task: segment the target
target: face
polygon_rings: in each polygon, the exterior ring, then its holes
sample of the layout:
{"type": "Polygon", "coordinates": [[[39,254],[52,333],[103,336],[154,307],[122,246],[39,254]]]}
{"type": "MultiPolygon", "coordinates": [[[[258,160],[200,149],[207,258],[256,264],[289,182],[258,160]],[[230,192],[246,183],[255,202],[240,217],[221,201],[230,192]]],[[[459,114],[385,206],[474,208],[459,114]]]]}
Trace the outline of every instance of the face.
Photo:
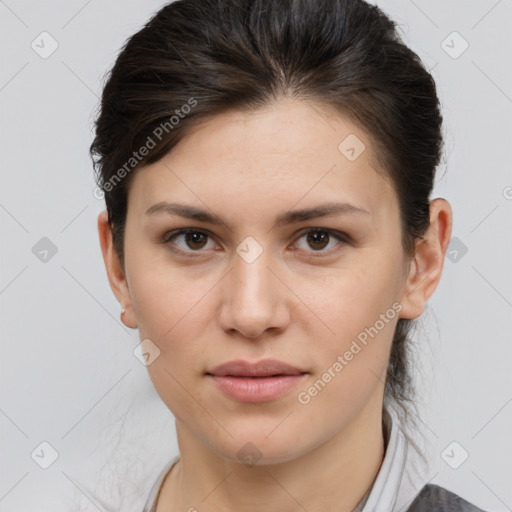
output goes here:
{"type": "Polygon", "coordinates": [[[143,340],[149,339],[161,352],[147,368],[158,394],[175,416],[179,428],[187,431],[205,446],[234,461],[241,448],[251,442],[268,463],[291,460],[325,443],[350,425],[370,405],[380,407],[393,332],[399,319],[408,265],[401,243],[399,206],[395,190],[370,164],[372,146],[367,134],[340,115],[300,101],[282,100],[256,113],[228,113],[199,124],[162,160],[137,171],[129,191],[125,241],[125,270],[129,310],[143,340]],[[304,373],[279,395],[258,401],[239,400],[224,393],[209,373],[219,364],[234,360],[258,361],[270,357],[299,369],[304,373]],[[312,218],[296,216],[276,222],[288,213],[342,203],[355,207],[312,218]],[[354,160],[338,148],[350,133],[364,143],[366,149],[354,160]],[[219,220],[183,217],[162,203],[175,203],[204,211],[219,220]],[[189,234],[177,232],[187,227],[189,234]]]}

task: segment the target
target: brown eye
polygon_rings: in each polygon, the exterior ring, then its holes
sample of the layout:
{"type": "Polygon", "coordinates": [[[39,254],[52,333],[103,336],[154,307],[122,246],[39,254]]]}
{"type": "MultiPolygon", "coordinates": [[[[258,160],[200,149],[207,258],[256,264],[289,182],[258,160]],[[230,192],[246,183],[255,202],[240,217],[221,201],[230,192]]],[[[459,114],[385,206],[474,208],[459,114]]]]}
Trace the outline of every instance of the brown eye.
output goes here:
{"type": "Polygon", "coordinates": [[[309,248],[303,249],[309,252],[317,252],[329,254],[332,251],[324,250],[330,244],[330,248],[342,245],[349,236],[328,229],[318,228],[312,228],[303,233],[299,238],[299,240],[305,237],[307,246],[309,248]],[[331,243],[334,239],[341,243],[331,243]]]}
{"type": "Polygon", "coordinates": [[[329,241],[330,234],[324,231],[311,231],[306,234],[306,238],[307,242],[310,246],[316,250],[320,250],[325,248],[329,241]]]}
{"type": "Polygon", "coordinates": [[[202,252],[201,249],[205,248],[208,242],[209,234],[203,231],[192,229],[183,229],[178,231],[166,234],[163,241],[170,246],[171,250],[178,252],[202,252]],[[181,237],[183,237],[184,242],[181,246],[175,241],[181,237]],[[177,249],[172,248],[171,245],[177,246],[177,249]]]}
{"type": "Polygon", "coordinates": [[[189,232],[184,234],[185,238],[185,244],[192,249],[200,249],[204,247],[207,235],[203,233],[199,232],[189,232]]]}

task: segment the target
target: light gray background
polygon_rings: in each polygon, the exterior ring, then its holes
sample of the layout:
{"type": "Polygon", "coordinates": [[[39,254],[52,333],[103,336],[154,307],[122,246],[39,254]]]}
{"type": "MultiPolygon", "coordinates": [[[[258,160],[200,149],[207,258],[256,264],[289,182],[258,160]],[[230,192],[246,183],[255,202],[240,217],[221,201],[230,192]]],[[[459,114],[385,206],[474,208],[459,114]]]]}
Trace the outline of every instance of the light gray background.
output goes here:
{"type": "MultiPolygon", "coordinates": [[[[163,1],[30,1],[0,0],[0,41],[2,50],[0,74],[1,142],[0,221],[1,225],[0,276],[1,338],[0,439],[1,447],[0,512],[37,511],[102,510],[124,498],[122,511],[140,511],[145,494],[165,463],[177,452],[173,417],[154,391],[145,367],[131,353],[139,342],[138,331],[131,331],[119,321],[119,306],[109,287],[99,247],[96,223],[104,202],[93,195],[95,186],[87,150],[92,139],[92,119],[101,89],[101,80],[126,38],[136,32],[163,1]],[[60,46],[45,60],[30,45],[46,30],[60,46]],[[31,250],[45,236],[57,246],[57,253],[44,264],[31,250]],[[30,455],[41,462],[51,452],[41,444],[46,440],[59,454],[49,469],[42,469],[30,455]],[[115,495],[116,476],[121,480],[119,494],[115,495]]],[[[445,118],[446,158],[439,170],[434,197],[446,197],[454,209],[453,246],[439,285],[415,338],[421,348],[423,372],[419,377],[421,413],[430,447],[431,473],[424,480],[445,486],[488,511],[512,510],[512,379],[510,369],[512,357],[512,177],[510,152],[512,140],[511,0],[377,1],[400,25],[406,42],[420,55],[437,80],[445,118]],[[459,469],[452,469],[440,455],[453,440],[470,453],[459,469]],[[456,30],[470,45],[457,59],[447,54],[441,43],[456,30]]],[[[462,42],[452,36],[446,42],[457,53],[462,42]]]]}

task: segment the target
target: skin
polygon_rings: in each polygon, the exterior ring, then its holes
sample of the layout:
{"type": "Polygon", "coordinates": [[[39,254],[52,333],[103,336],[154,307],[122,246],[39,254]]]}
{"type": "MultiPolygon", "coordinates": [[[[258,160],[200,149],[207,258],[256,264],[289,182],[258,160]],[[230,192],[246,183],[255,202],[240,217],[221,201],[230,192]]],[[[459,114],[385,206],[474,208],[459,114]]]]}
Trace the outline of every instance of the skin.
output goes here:
{"type": "Polygon", "coordinates": [[[125,325],[139,329],[141,341],[149,337],[161,353],[147,368],[156,391],[175,416],[180,458],[163,481],[156,512],[175,510],[273,512],[334,510],[351,512],[374,481],[383,459],[382,410],[385,377],[394,329],[399,318],[419,318],[439,282],[452,227],[452,209],[445,199],[431,201],[429,232],[418,242],[413,260],[406,257],[401,244],[398,200],[394,188],[371,165],[372,145],[367,134],[340,115],[299,100],[282,99],[262,110],[249,113],[231,112],[200,123],[161,161],[138,170],[129,189],[124,270],[114,250],[106,210],[98,216],[100,243],[111,288],[126,312],[121,318],[125,325]],[[272,401],[257,404],[235,402],[218,390],[204,373],[219,364],[237,358],[255,361],[269,357],[284,361],[309,373],[298,387],[272,401]],[[374,324],[396,302],[403,308],[308,404],[301,404],[296,397],[324,374],[364,328],[374,324]],[[318,218],[276,228],[276,216],[287,211],[320,205],[329,201],[350,202],[370,212],[318,218]],[[145,215],[146,210],[160,201],[177,202],[202,208],[219,215],[226,224],[217,225],[167,214],[145,215]],[[363,140],[367,149],[354,161],[348,160],[337,147],[351,133],[363,140]],[[180,256],[170,251],[173,242],[161,243],[166,233],[182,228],[195,228],[208,235],[188,242],[183,234],[174,239],[174,247],[185,252],[180,256]],[[235,250],[250,235],[264,250],[250,265],[235,250]],[[236,453],[250,441],[261,452],[261,459],[252,467],[239,460],[236,453]],[[332,229],[350,235],[350,242],[320,231],[326,239],[308,240],[305,228],[332,229]]]}

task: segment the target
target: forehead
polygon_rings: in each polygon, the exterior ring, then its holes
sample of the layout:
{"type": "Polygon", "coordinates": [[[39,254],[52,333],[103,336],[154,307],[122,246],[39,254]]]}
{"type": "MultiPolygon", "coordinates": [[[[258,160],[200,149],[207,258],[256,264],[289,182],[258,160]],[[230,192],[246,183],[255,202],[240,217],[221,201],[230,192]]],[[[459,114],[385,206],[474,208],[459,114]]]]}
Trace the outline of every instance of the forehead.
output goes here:
{"type": "Polygon", "coordinates": [[[375,213],[392,206],[395,200],[393,187],[372,166],[373,146],[367,134],[340,114],[310,102],[286,99],[276,102],[261,110],[248,112],[231,111],[200,122],[161,160],[137,171],[129,190],[129,205],[138,210],[146,209],[157,202],[179,200],[203,207],[228,208],[231,204],[235,209],[250,205],[252,212],[258,204],[261,211],[270,207],[280,211],[293,206],[308,207],[322,202],[346,200],[375,213]]]}

